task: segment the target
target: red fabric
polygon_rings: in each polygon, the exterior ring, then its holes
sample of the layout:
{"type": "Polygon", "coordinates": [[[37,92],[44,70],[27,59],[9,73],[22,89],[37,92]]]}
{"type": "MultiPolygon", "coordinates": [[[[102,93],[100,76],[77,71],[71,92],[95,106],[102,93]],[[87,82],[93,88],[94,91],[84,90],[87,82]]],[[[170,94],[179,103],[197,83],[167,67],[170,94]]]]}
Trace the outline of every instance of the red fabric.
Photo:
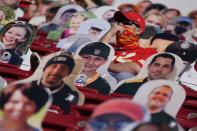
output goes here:
{"type": "Polygon", "coordinates": [[[145,21],[142,16],[141,16],[138,14],[134,12],[123,12],[125,13],[118,11],[117,11],[114,16],[114,19],[117,21],[121,21],[121,19],[125,17],[126,18],[129,20],[133,21],[139,25],[143,33],[145,30],[145,21]]]}
{"type": "Polygon", "coordinates": [[[116,38],[117,46],[122,49],[135,49],[139,47],[138,41],[139,39],[139,37],[133,33],[132,29],[125,27],[124,27],[125,29],[123,33],[119,34],[116,35],[116,38]]]}
{"type": "Polygon", "coordinates": [[[150,48],[144,48],[138,47],[137,49],[131,50],[117,50],[115,51],[115,55],[116,57],[114,61],[118,63],[133,62],[137,63],[141,68],[144,64],[143,61],[144,61],[150,56],[157,53],[158,52],[154,49],[150,48]]]}

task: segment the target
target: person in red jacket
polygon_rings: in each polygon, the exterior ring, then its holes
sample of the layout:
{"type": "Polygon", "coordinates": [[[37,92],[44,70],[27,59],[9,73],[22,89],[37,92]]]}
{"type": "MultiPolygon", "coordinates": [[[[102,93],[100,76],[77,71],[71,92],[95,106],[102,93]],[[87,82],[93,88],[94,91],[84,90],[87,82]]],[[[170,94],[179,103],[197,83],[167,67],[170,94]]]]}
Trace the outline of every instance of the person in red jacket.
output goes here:
{"type": "Polygon", "coordinates": [[[116,22],[117,20],[117,24],[114,24],[111,29],[101,40],[103,42],[110,43],[110,41],[112,37],[116,37],[115,54],[115,58],[114,62],[110,64],[109,69],[112,74],[116,79],[118,81],[132,77],[138,73],[143,65],[146,59],[153,54],[157,53],[158,52],[154,49],[150,48],[144,48],[140,47],[138,42],[141,36],[145,30],[145,22],[143,18],[138,14],[133,12],[127,12],[125,13],[118,11],[114,14],[114,18],[116,22]]]}

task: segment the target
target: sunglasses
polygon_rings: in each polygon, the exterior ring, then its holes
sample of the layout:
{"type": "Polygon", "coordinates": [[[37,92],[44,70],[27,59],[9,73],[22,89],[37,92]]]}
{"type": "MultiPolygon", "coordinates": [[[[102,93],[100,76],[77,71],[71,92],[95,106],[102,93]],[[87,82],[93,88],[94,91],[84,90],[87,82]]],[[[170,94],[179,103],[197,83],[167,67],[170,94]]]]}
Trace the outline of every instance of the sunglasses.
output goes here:
{"type": "Polygon", "coordinates": [[[125,120],[117,121],[112,121],[114,122],[104,120],[100,120],[94,119],[95,120],[90,120],[88,123],[91,127],[93,130],[94,131],[104,131],[110,128],[116,129],[116,131],[120,131],[122,129],[126,126],[127,126],[133,122],[129,121],[123,121],[125,120]]]}
{"type": "Polygon", "coordinates": [[[141,27],[136,23],[132,21],[121,21],[123,22],[119,22],[122,23],[124,25],[132,25],[130,26],[134,25],[139,28],[141,27]]]}

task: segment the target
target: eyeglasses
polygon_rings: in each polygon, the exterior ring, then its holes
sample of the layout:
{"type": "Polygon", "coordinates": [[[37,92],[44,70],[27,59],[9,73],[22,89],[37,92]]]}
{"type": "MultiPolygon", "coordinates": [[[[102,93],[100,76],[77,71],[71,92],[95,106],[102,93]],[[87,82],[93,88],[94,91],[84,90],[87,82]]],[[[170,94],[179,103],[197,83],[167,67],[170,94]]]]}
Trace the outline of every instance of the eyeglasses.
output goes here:
{"type": "Polygon", "coordinates": [[[134,25],[139,28],[141,27],[136,23],[132,21],[121,21],[123,22],[119,22],[122,23],[124,25],[132,25],[130,26],[134,25]]]}
{"type": "Polygon", "coordinates": [[[94,131],[104,131],[110,128],[112,128],[116,130],[116,131],[120,131],[122,129],[126,126],[132,123],[131,121],[126,121],[122,120],[118,121],[109,121],[103,120],[93,119],[95,120],[90,120],[88,123],[91,127],[93,130],[94,131]]]}

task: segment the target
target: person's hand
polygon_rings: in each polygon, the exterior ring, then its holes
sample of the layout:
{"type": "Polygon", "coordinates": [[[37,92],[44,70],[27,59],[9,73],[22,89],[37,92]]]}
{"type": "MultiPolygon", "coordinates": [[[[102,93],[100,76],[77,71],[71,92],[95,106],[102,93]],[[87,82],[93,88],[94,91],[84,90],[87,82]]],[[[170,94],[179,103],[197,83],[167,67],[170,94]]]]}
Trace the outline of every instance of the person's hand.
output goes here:
{"type": "Polygon", "coordinates": [[[116,35],[120,33],[120,34],[124,32],[125,30],[126,29],[122,26],[117,24],[113,24],[111,28],[106,35],[104,35],[103,39],[102,37],[100,41],[105,43],[109,43],[111,39],[112,38],[116,35]]]}
{"type": "Polygon", "coordinates": [[[117,35],[115,34],[120,34],[124,32],[125,28],[117,24],[113,24],[110,30],[112,36],[117,35]]]}

